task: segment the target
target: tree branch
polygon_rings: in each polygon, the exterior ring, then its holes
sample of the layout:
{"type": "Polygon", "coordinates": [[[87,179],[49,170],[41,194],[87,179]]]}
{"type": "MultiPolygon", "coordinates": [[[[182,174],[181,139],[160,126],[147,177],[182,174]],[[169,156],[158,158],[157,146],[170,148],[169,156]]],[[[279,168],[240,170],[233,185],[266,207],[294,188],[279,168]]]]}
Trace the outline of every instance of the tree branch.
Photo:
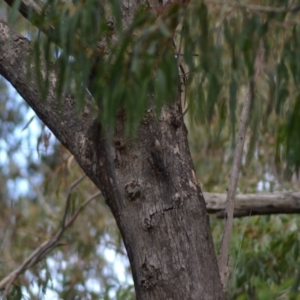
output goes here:
{"type": "MultiPolygon", "coordinates": [[[[18,9],[19,11],[26,19],[30,21],[30,17],[31,19],[35,19],[37,20],[36,16],[41,16],[43,9],[44,4],[43,1],[37,0],[21,0],[18,9]]],[[[16,0],[3,0],[11,7],[15,6],[16,0]]]]}
{"type": "Polygon", "coordinates": [[[10,82],[43,122],[47,125],[57,138],[74,156],[87,175],[97,184],[99,176],[95,175],[95,168],[99,168],[95,151],[95,142],[92,132],[97,114],[97,109],[90,96],[87,94],[79,112],[76,102],[76,98],[72,95],[64,95],[60,101],[57,98],[57,92],[56,88],[58,75],[57,67],[53,64],[47,70],[43,61],[38,71],[35,65],[33,50],[30,41],[13,31],[5,21],[0,16],[0,74],[10,82]],[[44,81],[48,80],[47,96],[45,100],[41,95],[37,79],[38,75],[44,81]]]}
{"type": "MultiPolygon", "coordinates": [[[[34,26],[44,33],[47,37],[51,37],[52,42],[59,44],[57,40],[54,40],[55,35],[53,34],[55,30],[54,26],[52,25],[50,20],[46,20],[45,17],[46,16],[45,3],[42,2],[44,1],[36,0],[19,0],[20,3],[18,7],[18,10],[22,16],[26,19],[34,26]]],[[[3,0],[11,7],[12,7],[16,4],[16,0],[3,0]]]]}
{"type": "Polygon", "coordinates": [[[236,192],[241,165],[242,160],[244,143],[246,136],[247,126],[249,118],[251,101],[253,101],[255,84],[260,73],[263,59],[264,55],[264,49],[261,43],[257,51],[254,63],[254,68],[255,72],[253,78],[250,79],[248,89],[246,93],[240,118],[239,128],[238,133],[231,172],[230,181],[226,200],[225,225],[220,247],[219,252],[219,268],[221,280],[224,289],[226,288],[229,275],[228,265],[228,261],[230,248],[230,243],[232,231],[234,211],[235,199],[236,192]]]}
{"type": "Polygon", "coordinates": [[[239,176],[242,157],[243,151],[244,141],[246,136],[246,132],[249,115],[250,107],[251,100],[253,96],[253,81],[249,85],[248,90],[246,94],[240,119],[240,123],[238,135],[236,148],[235,149],[233,163],[231,173],[230,181],[228,191],[226,199],[225,225],[220,247],[219,252],[219,267],[221,280],[224,288],[226,287],[229,270],[227,265],[228,263],[230,242],[231,238],[233,224],[234,206],[236,190],[239,176]]]}
{"type": "MultiPolygon", "coordinates": [[[[234,213],[234,217],[239,217],[259,215],[282,214],[293,214],[300,213],[300,192],[277,192],[275,193],[267,193],[249,194],[237,195],[235,200],[234,213]]],[[[207,211],[211,214],[215,215],[218,218],[224,218],[225,214],[226,200],[226,194],[210,193],[203,193],[205,200],[207,204],[207,211]]]]}
{"type": "Polygon", "coordinates": [[[69,212],[69,207],[70,195],[73,190],[86,176],[82,176],[71,185],[67,197],[67,201],[62,221],[63,226],[53,235],[53,237],[43,243],[28,256],[19,267],[12,272],[0,281],[0,290],[4,288],[3,298],[4,300],[9,291],[11,286],[18,276],[28,269],[32,267],[47,256],[53,249],[64,244],[60,242],[61,237],[67,228],[71,226],[85,206],[87,206],[90,202],[101,194],[100,190],[90,197],[79,207],[68,221],[66,219],[69,212]]]}
{"type": "MultiPolygon", "coordinates": [[[[44,33],[50,41],[61,47],[61,43],[60,36],[55,25],[54,25],[57,21],[58,15],[54,17],[50,18],[48,12],[48,8],[43,1],[37,0],[20,0],[20,4],[18,10],[21,14],[24,17],[34,26],[44,33]]],[[[104,51],[102,43],[99,42],[95,47],[83,43],[79,33],[75,34],[76,48],[82,50],[88,57],[93,58],[103,54],[104,51]]],[[[76,10],[75,4],[71,1],[64,4],[70,9],[76,10]]],[[[10,7],[14,6],[17,0],[4,0],[10,7]]]]}
{"type": "Polygon", "coordinates": [[[287,7],[273,7],[261,5],[245,4],[240,3],[236,2],[223,1],[209,0],[205,0],[206,3],[211,4],[226,6],[236,8],[246,9],[251,11],[263,13],[295,13],[299,11],[300,10],[300,6],[299,5],[292,8],[291,7],[285,8],[287,7]]]}

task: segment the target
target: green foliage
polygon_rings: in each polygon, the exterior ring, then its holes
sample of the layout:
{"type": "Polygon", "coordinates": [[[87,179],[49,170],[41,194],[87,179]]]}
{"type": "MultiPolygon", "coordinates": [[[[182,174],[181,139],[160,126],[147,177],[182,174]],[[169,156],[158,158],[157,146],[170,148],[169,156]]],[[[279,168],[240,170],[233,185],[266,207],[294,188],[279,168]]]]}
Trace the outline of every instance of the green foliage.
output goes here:
{"type": "MultiPolygon", "coordinates": [[[[299,252],[299,225],[298,216],[272,216],[268,217],[264,216],[243,218],[234,220],[234,229],[231,247],[231,275],[228,288],[228,299],[298,299],[299,295],[299,269],[300,265],[299,252]]],[[[212,220],[213,233],[215,238],[220,238],[221,230],[220,221],[212,220]]]]}
{"type": "Polygon", "coordinates": [[[158,112],[162,105],[174,99],[178,86],[178,67],[172,48],[172,35],[166,23],[156,21],[152,14],[146,13],[143,7],[136,15],[131,25],[124,31],[120,26],[120,10],[118,1],[100,3],[93,0],[71,3],[59,3],[51,0],[46,3],[44,16],[37,22],[38,26],[46,35],[38,34],[35,40],[35,61],[37,76],[42,95],[46,98],[48,89],[48,72],[54,63],[58,69],[57,94],[60,99],[63,93],[70,92],[75,93],[79,107],[80,107],[86,94],[86,88],[90,90],[98,106],[102,120],[109,128],[113,129],[117,111],[122,107],[126,108],[127,118],[127,130],[136,129],[145,112],[149,94],[156,94],[155,108],[158,112]],[[46,63],[46,76],[40,76],[42,60],[46,63]],[[54,43],[60,47],[58,60],[54,55],[54,43]],[[107,22],[110,17],[113,21],[111,23],[107,22]]]}
{"type": "Polygon", "coordinates": [[[98,60],[96,77],[93,80],[92,92],[98,103],[104,123],[113,126],[115,117],[120,107],[125,107],[127,119],[127,129],[134,128],[138,125],[144,114],[149,96],[155,93],[156,97],[156,109],[159,110],[163,104],[173,99],[175,92],[178,79],[177,65],[171,50],[169,46],[170,34],[163,24],[154,24],[148,27],[137,37],[133,36],[137,26],[147,26],[149,19],[146,15],[136,15],[132,25],[119,37],[120,42],[115,45],[111,45],[108,56],[98,60]],[[164,43],[159,44],[157,38],[163,39],[164,43]],[[175,83],[169,86],[170,81],[175,83]]]}
{"type": "MultiPolygon", "coordinates": [[[[297,132],[297,122],[292,120],[291,107],[294,107],[299,91],[299,63],[300,59],[299,34],[297,20],[292,13],[271,11],[261,12],[259,8],[268,5],[275,7],[273,2],[264,1],[256,8],[247,9],[247,4],[232,9],[226,6],[210,5],[202,1],[198,3],[191,3],[186,11],[175,7],[169,13],[159,17],[149,11],[148,6],[141,6],[129,26],[123,28],[119,1],[104,1],[100,3],[94,0],[67,2],[49,0],[45,5],[41,18],[33,14],[32,22],[47,35],[38,34],[35,40],[36,68],[42,94],[47,95],[48,77],[39,75],[42,60],[46,62],[46,71],[54,64],[59,68],[57,90],[59,98],[66,92],[75,93],[80,110],[88,87],[99,108],[99,113],[102,120],[112,132],[118,110],[122,107],[127,111],[126,133],[135,133],[149,104],[154,105],[158,114],[162,106],[176,100],[180,83],[178,63],[184,63],[187,69],[188,77],[185,87],[186,98],[191,112],[191,125],[204,124],[208,129],[218,118],[218,138],[222,140],[224,124],[230,124],[232,146],[234,146],[237,121],[240,107],[247,89],[256,72],[260,70],[255,86],[254,102],[250,122],[251,145],[247,156],[249,163],[253,156],[258,134],[262,123],[266,128],[270,117],[277,119],[277,161],[282,169],[298,172],[300,163],[295,154],[298,150],[298,146],[288,140],[294,140],[293,132],[297,132]],[[174,20],[179,20],[180,24],[175,33],[176,52],[173,47],[174,20]],[[260,52],[264,53],[260,62],[257,58],[260,52]],[[59,51],[54,51],[58,45],[59,51]],[[60,54],[55,58],[55,52],[60,54]]],[[[283,7],[289,2],[288,1],[277,3],[283,7]]],[[[11,15],[12,19],[16,9],[12,9],[11,15]]]]}
{"type": "Polygon", "coordinates": [[[7,300],[22,300],[22,296],[23,296],[22,294],[21,287],[16,285],[14,285],[12,289],[7,298],[9,299],[7,300]]]}
{"type": "Polygon", "coordinates": [[[296,154],[299,150],[296,136],[299,129],[296,115],[298,111],[297,99],[299,92],[299,41],[298,26],[296,22],[289,28],[284,27],[281,22],[293,19],[289,13],[259,13],[254,10],[232,9],[234,10],[219,9],[202,3],[189,11],[183,22],[184,29],[181,34],[184,46],[184,58],[189,71],[189,84],[186,88],[189,107],[193,113],[190,114],[191,125],[199,122],[209,128],[209,137],[214,131],[217,138],[228,138],[227,127],[223,126],[224,122],[229,122],[231,129],[231,140],[234,146],[237,118],[247,89],[256,72],[260,70],[255,86],[255,94],[253,100],[249,134],[250,138],[247,157],[247,161],[250,162],[257,147],[258,135],[261,129],[269,131],[270,120],[276,118],[278,126],[274,126],[277,133],[277,166],[280,171],[279,165],[291,174],[299,170],[300,162],[296,154]],[[263,59],[259,62],[259,54],[263,51],[263,59]],[[215,126],[217,118],[220,126],[215,126]],[[223,107],[221,111],[217,108],[223,107]]]}

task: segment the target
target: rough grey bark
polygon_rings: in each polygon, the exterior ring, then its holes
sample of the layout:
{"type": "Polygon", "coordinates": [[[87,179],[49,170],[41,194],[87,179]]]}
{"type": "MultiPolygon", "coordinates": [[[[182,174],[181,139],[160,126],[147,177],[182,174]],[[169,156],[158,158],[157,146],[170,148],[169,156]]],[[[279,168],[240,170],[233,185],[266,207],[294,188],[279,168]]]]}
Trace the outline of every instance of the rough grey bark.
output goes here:
{"type": "MultiPolygon", "coordinates": [[[[187,131],[183,122],[181,108],[177,105],[164,108],[158,122],[150,108],[140,128],[135,143],[124,139],[123,134],[125,117],[122,111],[118,114],[116,135],[112,141],[101,134],[101,125],[96,120],[94,104],[89,98],[79,113],[76,109],[76,98],[67,94],[61,101],[57,101],[55,92],[56,78],[56,70],[55,66],[50,70],[48,97],[43,101],[39,94],[36,82],[30,42],[9,29],[8,25],[0,18],[0,73],[9,81],[66,148],[70,150],[84,171],[102,192],[108,205],[112,211],[122,235],[132,269],[137,299],[223,299],[224,295],[222,289],[204,199],[195,174],[187,141],[187,131]],[[169,175],[165,177],[155,173],[151,164],[151,146],[156,138],[162,145],[169,175]]],[[[140,1],[122,1],[123,22],[125,26],[129,23],[140,1]]],[[[46,76],[41,69],[41,75],[46,76]]]]}

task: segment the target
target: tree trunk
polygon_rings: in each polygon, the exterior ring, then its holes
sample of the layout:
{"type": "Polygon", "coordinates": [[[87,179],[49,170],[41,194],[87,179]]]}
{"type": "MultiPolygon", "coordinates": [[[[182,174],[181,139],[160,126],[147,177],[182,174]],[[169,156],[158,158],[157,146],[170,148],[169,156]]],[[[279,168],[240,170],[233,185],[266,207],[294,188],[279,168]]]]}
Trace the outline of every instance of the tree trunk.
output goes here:
{"type": "MultiPolygon", "coordinates": [[[[122,235],[132,269],[137,299],[223,299],[224,295],[222,289],[204,199],[195,174],[187,141],[187,131],[183,121],[181,108],[178,103],[163,109],[159,118],[155,117],[153,110],[149,109],[145,118],[141,125],[135,142],[123,138],[125,116],[123,110],[118,114],[116,135],[112,141],[102,135],[100,125],[96,120],[92,101],[88,97],[82,112],[78,113],[76,109],[76,98],[67,94],[60,104],[55,97],[55,88],[57,75],[55,67],[49,73],[49,92],[46,100],[42,100],[39,94],[35,76],[27,76],[35,73],[30,42],[12,31],[0,18],[0,73],[9,81],[66,148],[72,153],[84,171],[102,192],[115,218],[122,235]],[[155,139],[159,142],[163,150],[163,158],[166,170],[158,169],[152,152],[155,139]]],[[[127,0],[122,3],[124,25],[131,20],[139,1],[127,0]]]]}

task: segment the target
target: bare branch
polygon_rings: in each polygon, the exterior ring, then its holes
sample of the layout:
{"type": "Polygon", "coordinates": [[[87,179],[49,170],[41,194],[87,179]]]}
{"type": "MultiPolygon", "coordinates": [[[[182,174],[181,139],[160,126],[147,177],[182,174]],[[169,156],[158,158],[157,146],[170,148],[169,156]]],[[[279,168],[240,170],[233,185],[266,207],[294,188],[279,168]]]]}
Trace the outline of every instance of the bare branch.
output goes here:
{"type": "Polygon", "coordinates": [[[71,194],[73,190],[86,176],[85,174],[83,175],[73,183],[71,185],[68,192],[66,204],[65,211],[62,222],[62,229],[64,229],[66,224],[66,219],[69,212],[70,202],[71,198],[71,194]]]}
{"type": "Polygon", "coordinates": [[[221,1],[209,0],[205,0],[206,3],[210,4],[221,5],[236,8],[247,9],[251,11],[263,13],[289,13],[287,12],[295,13],[299,11],[300,10],[300,6],[297,6],[292,8],[280,7],[274,7],[251,4],[244,4],[237,2],[221,1]]]}
{"type": "Polygon", "coordinates": [[[243,152],[244,142],[245,139],[250,110],[250,106],[253,99],[254,93],[255,84],[258,78],[262,68],[262,64],[264,55],[264,48],[261,42],[257,51],[256,56],[254,63],[254,67],[255,71],[253,78],[250,80],[247,93],[246,93],[244,102],[240,118],[239,128],[237,140],[234,155],[229,186],[226,199],[225,220],[226,218],[225,224],[224,231],[221,242],[219,252],[219,270],[222,284],[224,289],[226,288],[229,274],[228,265],[229,252],[233,223],[234,210],[236,190],[240,171],[243,152]]]}
{"type": "MultiPolygon", "coordinates": [[[[234,217],[239,217],[259,215],[280,214],[293,214],[300,213],[300,192],[277,192],[275,193],[269,193],[247,194],[237,195],[235,200],[234,211],[234,217]]],[[[205,200],[207,204],[207,211],[212,214],[219,218],[224,218],[225,214],[226,202],[226,194],[210,193],[203,193],[205,200]]]]}
{"type": "Polygon", "coordinates": [[[229,270],[227,265],[229,256],[229,252],[230,242],[232,232],[234,209],[234,204],[237,185],[240,172],[241,163],[243,151],[244,142],[246,134],[247,125],[249,117],[250,106],[251,100],[253,96],[253,79],[249,84],[248,90],[246,94],[241,115],[238,135],[237,142],[235,150],[229,186],[227,196],[226,202],[225,225],[220,247],[219,252],[219,268],[221,280],[224,289],[226,287],[229,270]]]}
{"type": "Polygon", "coordinates": [[[102,192],[98,191],[85,201],[76,211],[70,219],[66,224],[65,226],[66,228],[72,225],[72,224],[75,220],[79,214],[84,208],[84,207],[88,205],[92,200],[101,195],[101,193],[102,192]]]}
{"type": "Polygon", "coordinates": [[[36,264],[43,259],[56,247],[64,245],[64,243],[60,242],[60,239],[66,229],[70,227],[84,208],[86,206],[94,199],[101,194],[100,190],[90,197],[82,204],[80,206],[68,221],[66,220],[69,209],[70,196],[74,188],[84,179],[86,175],[83,175],[73,183],[71,185],[68,192],[65,210],[62,221],[62,225],[60,229],[53,235],[53,237],[43,243],[28,256],[19,267],[12,272],[0,281],[0,290],[4,288],[3,298],[5,298],[9,291],[11,286],[18,276],[22,273],[36,264]]]}

